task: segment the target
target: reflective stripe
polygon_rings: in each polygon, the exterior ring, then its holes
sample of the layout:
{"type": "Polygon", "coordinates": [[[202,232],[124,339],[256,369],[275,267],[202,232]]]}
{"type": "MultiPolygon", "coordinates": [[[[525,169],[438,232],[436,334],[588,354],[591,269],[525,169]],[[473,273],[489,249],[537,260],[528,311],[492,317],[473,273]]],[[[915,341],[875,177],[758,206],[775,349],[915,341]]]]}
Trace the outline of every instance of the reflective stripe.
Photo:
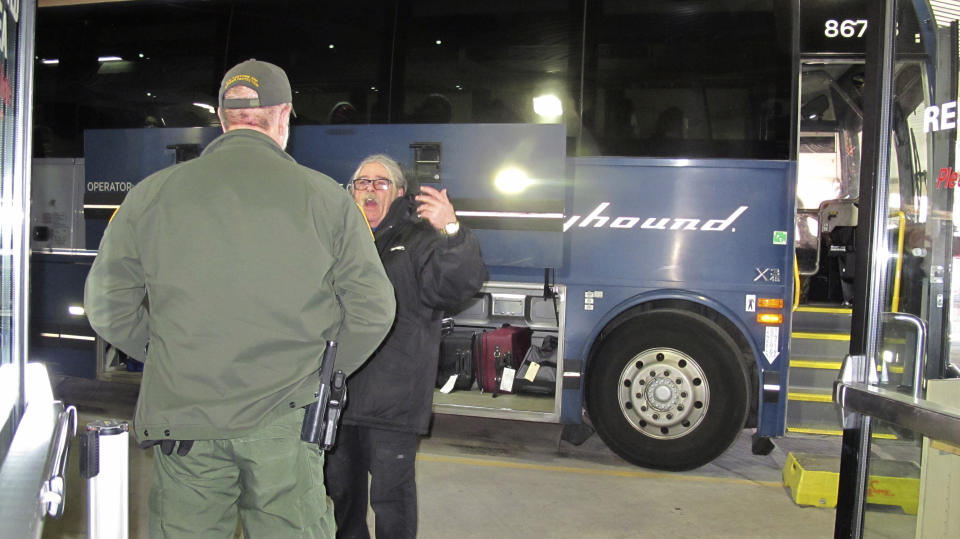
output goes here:
{"type": "Polygon", "coordinates": [[[96,337],[91,336],[79,335],[66,334],[50,333],[40,333],[40,336],[50,338],[55,338],[76,340],[89,341],[95,341],[96,337]]]}
{"type": "Polygon", "coordinates": [[[44,255],[77,256],[84,256],[95,257],[98,251],[94,250],[78,249],[44,249],[42,250],[36,250],[32,252],[32,255],[44,255]]]}
{"type": "Polygon", "coordinates": [[[481,218],[485,217],[498,218],[524,218],[547,219],[564,219],[563,213],[546,213],[524,212],[508,212],[486,211],[479,211],[465,210],[463,211],[456,211],[457,216],[462,217],[470,217],[481,218]]]}

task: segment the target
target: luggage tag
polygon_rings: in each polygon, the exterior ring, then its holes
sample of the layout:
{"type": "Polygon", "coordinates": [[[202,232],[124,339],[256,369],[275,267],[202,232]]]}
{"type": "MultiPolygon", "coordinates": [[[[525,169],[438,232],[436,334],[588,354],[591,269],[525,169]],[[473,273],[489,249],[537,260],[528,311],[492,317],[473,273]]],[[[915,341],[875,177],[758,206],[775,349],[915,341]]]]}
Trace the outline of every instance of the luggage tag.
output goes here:
{"type": "Polygon", "coordinates": [[[459,376],[458,374],[452,374],[449,378],[439,390],[442,393],[447,394],[451,392],[454,388],[459,376]]]}
{"type": "Polygon", "coordinates": [[[512,392],[515,376],[516,370],[512,368],[508,367],[503,367],[501,382],[499,387],[500,391],[507,392],[512,392]]]}
{"type": "Polygon", "coordinates": [[[533,382],[540,367],[540,364],[536,362],[530,362],[527,364],[527,368],[522,378],[530,382],[533,382]]]}

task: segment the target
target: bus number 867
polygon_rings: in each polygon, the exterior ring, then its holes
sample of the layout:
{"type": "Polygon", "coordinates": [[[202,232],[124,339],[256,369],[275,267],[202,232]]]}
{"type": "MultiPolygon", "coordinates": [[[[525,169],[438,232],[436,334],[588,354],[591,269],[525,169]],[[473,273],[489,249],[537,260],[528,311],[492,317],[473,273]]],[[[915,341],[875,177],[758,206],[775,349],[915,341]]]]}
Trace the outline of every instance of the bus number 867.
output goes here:
{"type": "Polygon", "coordinates": [[[832,19],[828,19],[825,23],[824,35],[828,38],[835,38],[840,37],[844,38],[859,37],[863,36],[867,28],[868,21],[864,19],[854,20],[847,20],[839,21],[832,19]]]}

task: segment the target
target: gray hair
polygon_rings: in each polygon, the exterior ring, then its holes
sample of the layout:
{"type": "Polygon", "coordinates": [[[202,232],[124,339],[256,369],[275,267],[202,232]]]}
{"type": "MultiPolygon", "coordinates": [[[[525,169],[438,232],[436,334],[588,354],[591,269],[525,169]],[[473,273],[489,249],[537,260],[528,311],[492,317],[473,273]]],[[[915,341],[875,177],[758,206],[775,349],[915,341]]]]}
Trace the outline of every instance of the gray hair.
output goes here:
{"type": "MultiPolygon", "coordinates": [[[[273,128],[277,121],[277,111],[284,105],[256,108],[244,108],[226,109],[222,107],[217,110],[224,127],[228,130],[235,127],[253,126],[265,131],[273,128]]],[[[229,99],[236,98],[248,98],[258,96],[257,92],[245,86],[234,86],[225,92],[224,97],[229,99]]]]}
{"type": "Polygon", "coordinates": [[[394,159],[385,154],[375,154],[367,157],[362,160],[351,177],[350,181],[347,186],[349,190],[353,191],[353,181],[359,177],[361,169],[366,165],[376,163],[384,167],[387,171],[388,177],[398,189],[404,189],[406,192],[407,184],[400,166],[394,159]]]}

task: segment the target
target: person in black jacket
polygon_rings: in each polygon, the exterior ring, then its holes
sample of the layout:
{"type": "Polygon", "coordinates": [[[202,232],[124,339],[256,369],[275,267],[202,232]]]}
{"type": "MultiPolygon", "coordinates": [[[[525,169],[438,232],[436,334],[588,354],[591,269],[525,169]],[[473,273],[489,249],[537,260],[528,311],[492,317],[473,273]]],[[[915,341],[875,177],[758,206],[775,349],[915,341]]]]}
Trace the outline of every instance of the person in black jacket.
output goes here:
{"type": "Polygon", "coordinates": [[[371,226],[383,265],[396,293],[397,315],[389,334],[370,360],[347,380],[348,397],[335,450],[328,454],[325,475],[329,494],[334,502],[339,537],[367,538],[368,471],[370,475],[369,503],[376,515],[376,537],[415,537],[417,528],[417,500],[415,480],[415,456],[420,436],[428,432],[437,370],[443,311],[456,309],[474,296],[488,276],[475,234],[460,225],[446,192],[424,185],[418,195],[407,194],[407,185],[399,165],[386,155],[373,155],[361,161],[348,186],[371,226]]]}

